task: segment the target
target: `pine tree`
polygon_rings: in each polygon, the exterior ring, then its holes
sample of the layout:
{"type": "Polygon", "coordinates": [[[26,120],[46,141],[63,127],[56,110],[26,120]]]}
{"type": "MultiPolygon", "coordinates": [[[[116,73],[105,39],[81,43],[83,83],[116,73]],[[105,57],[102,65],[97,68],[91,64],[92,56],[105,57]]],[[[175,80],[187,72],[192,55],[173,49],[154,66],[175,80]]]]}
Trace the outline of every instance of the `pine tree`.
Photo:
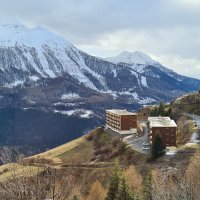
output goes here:
{"type": "Polygon", "coordinates": [[[118,192],[116,200],[134,200],[134,196],[132,191],[130,189],[126,182],[125,177],[123,177],[119,185],[118,192]]]}
{"type": "Polygon", "coordinates": [[[121,180],[121,174],[119,171],[118,163],[115,167],[115,169],[113,173],[110,177],[107,191],[107,195],[105,199],[106,200],[115,200],[117,196],[118,192],[119,185],[121,180]]]}
{"type": "Polygon", "coordinates": [[[165,114],[164,106],[163,102],[160,102],[158,110],[158,114],[161,116],[164,116],[165,114]]]}
{"type": "Polygon", "coordinates": [[[153,142],[151,153],[151,157],[152,159],[156,159],[162,156],[163,154],[164,156],[165,151],[165,147],[163,146],[161,138],[159,134],[156,134],[153,142]]]}
{"type": "Polygon", "coordinates": [[[167,116],[171,116],[172,112],[172,107],[170,106],[168,110],[167,116]]]}

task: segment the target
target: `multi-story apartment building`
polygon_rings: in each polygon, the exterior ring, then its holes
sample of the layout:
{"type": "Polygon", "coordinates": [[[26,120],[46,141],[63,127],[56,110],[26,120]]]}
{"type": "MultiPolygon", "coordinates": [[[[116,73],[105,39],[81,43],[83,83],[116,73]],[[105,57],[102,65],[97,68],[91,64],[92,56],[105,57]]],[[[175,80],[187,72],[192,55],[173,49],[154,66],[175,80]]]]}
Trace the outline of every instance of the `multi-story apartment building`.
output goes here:
{"type": "Polygon", "coordinates": [[[159,134],[161,138],[163,146],[166,147],[176,146],[176,136],[177,126],[174,120],[171,120],[170,117],[150,117],[148,118],[149,126],[149,140],[150,144],[153,144],[154,140],[156,134],[159,134]]]}
{"type": "Polygon", "coordinates": [[[106,128],[112,129],[113,130],[122,134],[125,133],[136,133],[137,131],[137,113],[133,113],[126,110],[114,109],[110,110],[106,110],[106,128]]]}

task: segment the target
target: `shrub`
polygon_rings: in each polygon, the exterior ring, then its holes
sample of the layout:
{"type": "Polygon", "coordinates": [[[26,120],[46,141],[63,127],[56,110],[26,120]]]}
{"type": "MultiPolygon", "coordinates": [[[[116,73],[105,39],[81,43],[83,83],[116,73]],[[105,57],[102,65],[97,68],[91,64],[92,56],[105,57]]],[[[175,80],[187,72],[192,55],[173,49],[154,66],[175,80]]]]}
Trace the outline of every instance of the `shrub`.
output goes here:
{"type": "Polygon", "coordinates": [[[112,145],[113,147],[117,147],[117,146],[120,142],[120,138],[115,138],[114,140],[113,138],[112,145]]]}
{"type": "Polygon", "coordinates": [[[118,151],[119,155],[123,154],[126,150],[126,144],[122,142],[121,142],[118,147],[118,151]]]}

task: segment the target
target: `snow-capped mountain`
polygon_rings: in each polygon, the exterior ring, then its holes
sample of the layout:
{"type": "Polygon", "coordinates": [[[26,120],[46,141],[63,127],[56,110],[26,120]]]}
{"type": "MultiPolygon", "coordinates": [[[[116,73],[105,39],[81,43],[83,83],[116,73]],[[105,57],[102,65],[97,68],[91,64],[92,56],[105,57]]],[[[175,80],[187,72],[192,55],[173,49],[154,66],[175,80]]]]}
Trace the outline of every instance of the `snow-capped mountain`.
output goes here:
{"type": "Polygon", "coordinates": [[[123,51],[125,52],[120,53],[119,55],[114,57],[110,57],[106,58],[106,60],[116,64],[122,63],[133,64],[137,64],[148,65],[159,64],[159,63],[151,58],[146,54],[142,52],[138,51],[134,52],[123,51]]]}
{"type": "MultiPolygon", "coordinates": [[[[83,71],[87,72],[94,75],[100,80],[103,79],[98,74],[94,74],[88,67],[84,65],[84,61],[79,54],[79,50],[74,47],[62,38],[44,29],[39,27],[33,29],[29,29],[20,23],[13,21],[7,24],[4,22],[0,24],[0,60],[0,70],[4,72],[8,72],[10,75],[9,79],[2,81],[2,86],[4,82],[6,86],[11,86],[23,83],[28,79],[33,80],[37,80],[41,78],[54,78],[62,75],[67,72],[70,75],[75,77],[82,82],[87,86],[91,88],[96,89],[92,82],[84,75],[83,71]],[[12,72],[12,70],[17,70],[18,74],[12,72]]],[[[3,77],[5,78],[9,76],[3,77]]]]}
{"type": "Polygon", "coordinates": [[[117,108],[133,110],[140,108],[144,104],[155,103],[161,100],[168,101],[182,94],[198,89],[200,85],[200,80],[195,79],[182,76],[166,68],[143,53],[139,52],[133,53],[124,52],[115,58],[103,59],[92,56],[78,49],[64,39],[40,27],[34,28],[29,28],[14,20],[3,20],[0,24],[0,118],[3,122],[0,127],[0,142],[1,146],[8,145],[26,146],[38,149],[50,147],[54,147],[77,137],[85,133],[89,130],[104,123],[105,108],[117,108]]]}
{"type": "Polygon", "coordinates": [[[64,39],[40,27],[34,28],[29,28],[14,20],[0,22],[0,82],[2,93],[0,100],[0,104],[4,105],[8,102],[15,103],[16,99],[8,100],[8,92],[17,91],[17,99],[19,100],[18,104],[46,104],[50,105],[61,102],[71,101],[72,99],[62,98],[73,94],[77,97],[72,100],[78,101],[91,102],[105,101],[110,103],[114,102],[136,103],[143,104],[155,102],[162,100],[169,100],[185,92],[196,90],[200,86],[200,81],[195,79],[189,78],[179,75],[163,66],[149,57],[149,56],[141,52],[123,52],[116,57],[104,59],[97,58],[81,51],[68,42],[64,39]],[[7,102],[3,98],[7,95],[7,102]]]}

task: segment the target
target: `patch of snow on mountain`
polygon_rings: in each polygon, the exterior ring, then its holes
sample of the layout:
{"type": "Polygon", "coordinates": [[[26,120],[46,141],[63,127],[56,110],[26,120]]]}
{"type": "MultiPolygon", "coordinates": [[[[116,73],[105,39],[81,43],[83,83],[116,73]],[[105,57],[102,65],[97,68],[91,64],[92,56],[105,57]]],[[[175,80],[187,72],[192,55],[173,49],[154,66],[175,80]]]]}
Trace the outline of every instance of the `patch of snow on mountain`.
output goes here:
{"type": "Polygon", "coordinates": [[[24,83],[24,81],[22,80],[17,80],[9,84],[7,84],[3,87],[11,88],[21,85],[25,84],[24,83]]]}
{"type": "Polygon", "coordinates": [[[139,98],[138,99],[138,94],[136,92],[132,92],[127,91],[123,92],[119,92],[120,95],[125,95],[132,96],[134,99],[138,100],[139,98]]]}
{"type": "Polygon", "coordinates": [[[32,81],[36,81],[39,80],[39,77],[37,76],[31,76],[29,77],[32,81]]]}
{"type": "Polygon", "coordinates": [[[147,65],[135,64],[137,65],[132,65],[132,68],[139,73],[144,73],[146,66],[147,65]]]}
{"type": "Polygon", "coordinates": [[[68,94],[63,94],[61,97],[62,100],[66,100],[67,99],[72,100],[80,98],[80,96],[78,94],[74,93],[66,93],[68,94]]]}
{"type": "Polygon", "coordinates": [[[115,79],[117,77],[117,73],[116,69],[113,69],[112,72],[113,72],[115,79]]]}
{"type": "Polygon", "coordinates": [[[81,118],[90,118],[93,113],[93,111],[89,110],[84,110],[85,113],[80,115],[81,118]]]}
{"type": "Polygon", "coordinates": [[[94,112],[90,110],[78,109],[73,109],[75,110],[62,111],[58,110],[54,110],[55,113],[59,113],[64,115],[71,116],[75,115],[80,117],[83,118],[90,118],[93,113],[94,112]]]}
{"type": "Polygon", "coordinates": [[[141,104],[149,104],[153,102],[156,102],[156,100],[152,98],[147,97],[143,99],[140,99],[139,102],[141,104]]]}
{"type": "Polygon", "coordinates": [[[141,82],[142,86],[147,87],[148,87],[146,77],[142,76],[141,78],[141,82]]]}

